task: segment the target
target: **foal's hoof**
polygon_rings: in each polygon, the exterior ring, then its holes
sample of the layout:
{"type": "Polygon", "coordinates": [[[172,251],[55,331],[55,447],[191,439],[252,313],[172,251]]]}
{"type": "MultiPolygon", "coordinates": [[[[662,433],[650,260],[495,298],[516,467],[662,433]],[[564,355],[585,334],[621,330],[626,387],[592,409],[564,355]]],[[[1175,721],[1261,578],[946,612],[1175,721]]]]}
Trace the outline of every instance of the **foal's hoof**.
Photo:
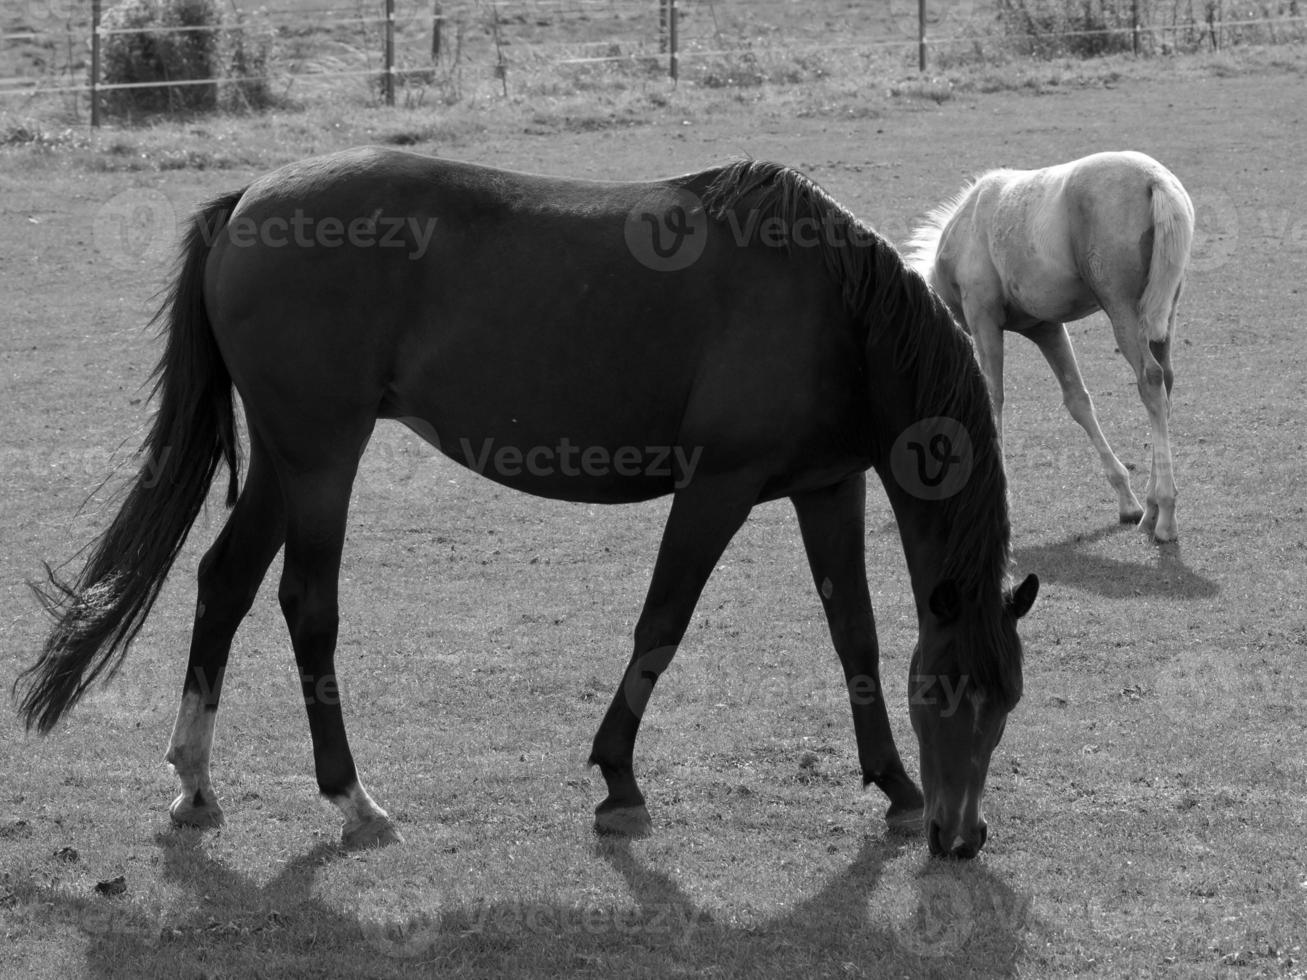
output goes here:
{"type": "Polygon", "coordinates": [[[1138,525],[1142,520],[1144,516],[1144,511],[1142,507],[1134,510],[1121,511],[1119,514],[1119,522],[1124,525],[1138,525]]]}
{"type": "Polygon", "coordinates": [[[909,835],[915,835],[922,832],[924,821],[924,807],[919,805],[914,807],[900,807],[892,804],[887,811],[885,817],[889,831],[896,834],[909,835]]]}
{"type": "Polygon", "coordinates": [[[174,800],[170,807],[170,817],[174,825],[207,829],[220,828],[225,822],[225,815],[215,796],[211,793],[205,794],[203,790],[197,790],[192,796],[183,793],[174,800]]]}
{"type": "Polygon", "coordinates": [[[605,803],[597,807],[594,828],[595,832],[602,835],[619,836],[635,839],[649,837],[652,833],[652,822],[645,805],[610,807],[605,803]]]}
{"type": "Polygon", "coordinates": [[[403,838],[387,817],[376,816],[354,825],[346,825],[342,832],[342,845],[349,850],[357,850],[387,846],[391,844],[403,843],[403,838]]]}

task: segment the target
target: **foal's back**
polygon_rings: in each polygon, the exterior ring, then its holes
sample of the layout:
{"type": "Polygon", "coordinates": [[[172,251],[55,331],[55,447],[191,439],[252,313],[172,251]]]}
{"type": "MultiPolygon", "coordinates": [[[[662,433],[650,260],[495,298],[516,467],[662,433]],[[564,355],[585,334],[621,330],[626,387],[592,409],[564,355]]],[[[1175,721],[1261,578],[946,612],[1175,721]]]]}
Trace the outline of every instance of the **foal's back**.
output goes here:
{"type": "Polygon", "coordinates": [[[1004,328],[1022,330],[1040,322],[1064,322],[1078,319],[1110,304],[1115,296],[1132,296],[1136,302],[1145,289],[1154,233],[1150,199],[1157,183],[1177,183],[1169,171],[1143,153],[1106,152],[1038,170],[992,170],[976,180],[942,225],[932,273],[933,285],[960,317],[966,293],[985,306],[1002,306],[1004,328]]]}

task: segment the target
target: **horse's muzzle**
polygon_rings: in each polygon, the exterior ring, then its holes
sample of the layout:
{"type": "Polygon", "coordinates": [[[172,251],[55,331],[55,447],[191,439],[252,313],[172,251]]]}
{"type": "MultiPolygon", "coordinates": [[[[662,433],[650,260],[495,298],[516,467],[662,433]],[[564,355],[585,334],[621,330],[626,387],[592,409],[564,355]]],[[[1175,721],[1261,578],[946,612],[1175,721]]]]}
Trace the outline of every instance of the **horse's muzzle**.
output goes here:
{"type": "Polygon", "coordinates": [[[981,817],[974,826],[965,830],[959,826],[946,826],[936,819],[930,820],[928,826],[928,843],[931,854],[936,857],[949,857],[957,859],[970,859],[975,857],[983,847],[987,839],[987,822],[981,817]]]}

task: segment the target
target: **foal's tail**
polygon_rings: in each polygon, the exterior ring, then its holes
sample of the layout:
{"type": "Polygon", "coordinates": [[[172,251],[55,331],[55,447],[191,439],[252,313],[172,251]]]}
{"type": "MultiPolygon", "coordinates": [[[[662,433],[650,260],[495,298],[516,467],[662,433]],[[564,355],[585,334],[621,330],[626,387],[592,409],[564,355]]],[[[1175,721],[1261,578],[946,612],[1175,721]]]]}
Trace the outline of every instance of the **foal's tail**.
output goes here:
{"type": "Polygon", "coordinates": [[[1159,342],[1167,340],[1175,304],[1181,290],[1194,232],[1194,210],[1188,194],[1178,180],[1167,171],[1149,181],[1154,238],[1146,286],[1139,303],[1139,311],[1148,341],[1159,342]]]}
{"type": "Polygon", "coordinates": [[[21,674],[13,689],[26,685],[19,709],[27,727],[46,734],[102,673],[112,676],[145,620],[206,498],[220,460],[226,463],[229,474],[227,506],[235,504],[238,487],[238,447],[234,425],[232,383],[213,336],[203,297],[204,269],[214,239],[242,195],[237,192],[212,201],[195,216],[185,236],[178,275],[158,316],[165,317],[166,349],[156,369],[152,396],[160,398],[152,428],[140,451],[142,466],[111,526],[95,541],[82,573],[70,584],[46,565],[47,582],[31,586],[56,621],[37,662],[21,674]]]}

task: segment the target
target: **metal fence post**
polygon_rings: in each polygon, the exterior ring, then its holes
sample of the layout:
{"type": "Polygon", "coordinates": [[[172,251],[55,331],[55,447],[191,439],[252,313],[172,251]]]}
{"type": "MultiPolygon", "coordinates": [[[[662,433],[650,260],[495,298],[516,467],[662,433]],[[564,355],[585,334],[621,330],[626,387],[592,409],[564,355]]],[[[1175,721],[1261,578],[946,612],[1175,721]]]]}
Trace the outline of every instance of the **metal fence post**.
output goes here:
{"type": "Polygon", "coordinates": [[[101,18],[101,0],[91,0],[91,32],[90,103],[90,126],[99,128],[100,122],[100,111],[98,87],[100,72],[101,50],[100,24],[101,18]]]}
{"type": "Polygon", "coordinates": [[[385,74],[383,84],[385,101],[388,106],[394,106],[394,35],[395,13],[394,0],[385,0],[384,70],[385,74]]]}
{"type": "Polygon", "coordinates": [[[667,0],[669,55],[669,70],[670,78],[675,83],[678,79],[678,23],[679,15],[676,0],[667,0]]]}

